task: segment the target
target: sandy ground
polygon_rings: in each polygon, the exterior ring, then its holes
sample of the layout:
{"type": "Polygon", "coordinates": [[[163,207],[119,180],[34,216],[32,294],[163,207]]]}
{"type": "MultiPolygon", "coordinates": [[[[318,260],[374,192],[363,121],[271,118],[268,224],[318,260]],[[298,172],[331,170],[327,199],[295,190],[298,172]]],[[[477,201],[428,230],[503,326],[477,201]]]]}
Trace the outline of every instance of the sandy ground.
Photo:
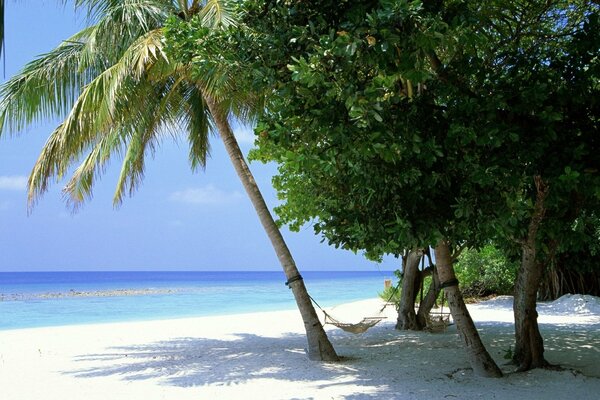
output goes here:
{"type": "MultiPolygon", "coordinates": [[[[290,311],[156,321],[57,327],[0,331],[0,400],[101,400],[274,399],[600,399],[600,299],[587,296],[566,296],[554,302],[540,305],[540,326],[545,340],[547,360],[565,367],[562,371],[537,370],[516,374],[503,357],[513,343],[511,298],[503,297],[469,307],[487,348],[507,375],[502,379],[487,379],[474,376],[470,369],[454,326],[441,333],[394,331],[395,310],[389,306],[384,313],[390,318],[362,335],[353,335],[329,326],[327,331],[337,351],[345,360],[339,363],[310,362],[304,354],[305,341],[302,324],[297,311],[290,311]]],[[[353,322],[365,316],[376,315],[381,303],[374,299],[339,306],[329,310],[338,319],[353,322]]]]}

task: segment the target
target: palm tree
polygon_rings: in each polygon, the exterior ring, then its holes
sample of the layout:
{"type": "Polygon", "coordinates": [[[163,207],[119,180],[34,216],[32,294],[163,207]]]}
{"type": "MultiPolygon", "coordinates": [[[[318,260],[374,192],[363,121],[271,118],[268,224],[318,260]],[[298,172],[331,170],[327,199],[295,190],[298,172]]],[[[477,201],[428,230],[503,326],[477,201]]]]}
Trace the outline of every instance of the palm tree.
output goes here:
{"type": "Polygon", "coordinates": [[[192,78],[190,67],[169,60],[165,54],[163,24],[168,17],[175,15],[186,19],[197,13],[209,27],[226,26],[235,23],[225,3],[217,0],[200,1],[142,0],[76,0],[75,5],[86,9],[92,23],[53,50],[31,62],[17,75],[0,87],[0,131],[16,132],[38,120],[57,115],[64,117],[63,122],[51,133],[31,173],[29,181],[29,203],[32,207],[55,177],[62,178],[75,162],[82,160],[63,190],[69,202],[75,208],[91,196],[93,184],[115,153],[124,157],[114,196],[115,205],[121,204],[124,194],[132,194],[142,181],[146,154],[155,150],[163,136],[186,136],[190,148],[189,157],[193,169],[204,167],[209,151],[209,132],[214,130],[220,135],[238,175],[242,182],[273,245],[289,283],[304,322],[307,335],[309,359],[335,362],[338,358],[318,318],[294,261],[246,163],[229,124],[228,117],[232,112],[239,117],[248,117],[259,103],[250,95],[237,89],[234,79],[223,80],[220,91],[213,90],[214,82],[192,78]]]}

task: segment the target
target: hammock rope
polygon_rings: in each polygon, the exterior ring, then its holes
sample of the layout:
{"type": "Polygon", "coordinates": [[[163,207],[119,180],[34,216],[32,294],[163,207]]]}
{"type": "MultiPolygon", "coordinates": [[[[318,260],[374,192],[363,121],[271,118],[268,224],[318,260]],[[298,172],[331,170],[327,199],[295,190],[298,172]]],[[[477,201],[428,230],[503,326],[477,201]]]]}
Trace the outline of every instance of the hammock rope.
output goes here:
{"type": "Polygon", "coordinates": [[[356,323],[346,323],[338,321],[322,309],[325,317],[324,324],[328,324],[333,325],[347,332],[355,334],[361,334],[365,332],[372,327],[388,317],[383,316],[375,317],[364,317],[360,322],[356,323]]]}
{"type": "MultiPolygon", "coordinates": [[[[382,316],[380,315],[390,303],[388,302],[392,299],[399,287],[399,285],[394,288],[394,290],[379,312],[379,316],[369,317],[364,317],[359,323],[347,323],[339,321],[326,312],[313,297],[308,294],[308,296],[313,303],[324,313],[324,320],[323,325],[329,324],[337,327],[347,332],[355,334],[362,334],[372,327],[388,317],[382,316]]],[[[284,283],[291,289],[290,283],[303,279],[301,275],[296,275],[284,283]]]]}

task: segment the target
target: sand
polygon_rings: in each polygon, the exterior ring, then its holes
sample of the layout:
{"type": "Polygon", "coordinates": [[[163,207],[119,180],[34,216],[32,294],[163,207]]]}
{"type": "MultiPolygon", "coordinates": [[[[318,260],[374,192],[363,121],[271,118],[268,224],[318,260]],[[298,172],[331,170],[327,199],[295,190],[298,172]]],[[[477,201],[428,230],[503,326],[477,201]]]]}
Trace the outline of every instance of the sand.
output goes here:
{"type": "MultiPolygon", "coordinates": [[[[539,305],[541,331],[545,339],[547,359],[564,367],[563,371],[535,370],[525,373],[515,373],[504,357],[513,342],[512,298],[504,297],[469,306],[485,345],[507,375],[499,380],[475,377],[470,369],[454,326],[441,333],[394,331],[395,310],[389,306],[385,312],[389,318],[362,335],[351,335],[328,325],[327,331],[337,351],[345,359],[338,363],[309,362],[304,352],[305,342],[302,324],[297,310],[155,321],[69,326],[0,331],[0,400],[65,400],[242,399],[571,399],[600,399],[600,299],[588,296],[566,296],[556,301],[539,305]]],[[[381,301],[374,299],[337,306],[328,310],[338,319],[352,322],[378,313],[381,301]]]]}

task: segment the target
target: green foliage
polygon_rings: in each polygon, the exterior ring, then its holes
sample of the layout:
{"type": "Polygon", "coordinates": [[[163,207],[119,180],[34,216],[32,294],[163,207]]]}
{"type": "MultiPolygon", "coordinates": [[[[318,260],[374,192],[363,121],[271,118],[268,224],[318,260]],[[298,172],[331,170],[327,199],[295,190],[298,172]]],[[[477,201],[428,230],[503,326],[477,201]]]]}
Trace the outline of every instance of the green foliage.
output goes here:
{"type": "Polygon", "coordinates": [[[455,266],[456,276],[460,283],[460,287],[465,296],[479,297],[493,294],[500,295],[512,295],[517,271],[519,266],[518,262],[507,260],[503,253],[498,249],[492,245],[486,245],[481,250],[467,249],[462,252],[455,266]]]}
{"type": "Polygon", "coordinates": [[[280,173],[273,183],[285,201],[277,210],[282,222],[296,229],[312,220],[317,233],[323,234],[332,245],[356,251],[363,250],[375,258],[385,253],[398,254],[402,249],[431,244],[441,237],[474,245],[497,234],[516,243],[525,236],[535,197],[533,177],[540,174],[553,189],[547,205],[555,225],[547,224],[545,234],[558,236],[573,213],[572,193],[577,191],[581,204],[597,207],[598,178],[595,158],[598,106],[598,7],[585,2],[519,2],[497,1],[478,6],[452,2],[345,2],[331,10],[319,3],[302,1],[279,5],[271,3],[259,12],[250,7],[248,24],[263,34],[257,39],[260,49],[269,49],[269,58],[258,57],[251,70],[270,77],[268,111],[258,128],[260,148],[253,157],[280,162],[280,173]]]}
{"type": "Polygon", "coordinates": [[[396,286],[391,286],[393,287],[386,288],[381,292],[378,293],[379,297],[384,301],[399,304],[401,299],[401,295],[402,291],[400,287],[396,286]]]}
{"type": "Polygon", "coordinates": [[[448,164],[459,163],[462,157],[444,153],[443,144],[448,126],[441,109],[434,105],[430,96],[415,97],[414,93],[431,78],[431,70],[427,66],[427,52],[433,46],[446,41],[433,31],[439,26],[433,21],[422,17],[420,3],[385,3],[380,6],[370,2],[344,4],[311,20],[310,29],[302,31],[306,18],[312,18],[314,4],[304,4],[293,12],[285,7],[271,9],[277,21],[260,28],[274,33],[266,39],[275,41],[261,46],[285,51],[263,60],[272,64],[255,66],[252,70],[266,71],[277,80],[274,96],[269,99],[269,111],[258,128],[260,150],[252,154],[255,159],[279,161],[281,173],[273,182],[286,202],[276,209],[282,221],[295,229],[315,218],[315,231],[322,234],[335,246],[355,251],[364,250],[375,259],[385,253],[400,254],[404,248],[433,243],[450,229],[464,229],[449,222],[454,219],[455,205],[447,200],[456,199],[460,190],[456,182],[468,182],[461,173],[470,169],[448,168],[448,164]],[[410,28],[412,19],[432,25],[427,33],[410,28]],[[287,54],[284,43],[294,44],[287,54]],[[281,19],[290,21],[290,26],[282,26],[281,19]]]}
{"type": "Polygon", "coordinates": [[[176,18],[198,14],[198,19],[212,28],[232,26],[230,8],[221,1],[212,0],[204,3],[182,1],[177,3],[169,0],[76,0],[75,8],[86,11],[90,25],[50,52],[29,63],[23,70],[0,87],[0,134],[17,131],[39,120],[57,116],[65,119],[50,135],[35,165],[29,180],[29,194],[30,206],[47,189],[53,178],[61,178],[73,169],[74,164],[80,162],[64,190],[67,198],[75,208],[91,196],[93,185],[115,155],[123,161],[113,201],[117,206],[127,194],[131,195],[143,180],[146,156],[153,153],[163,139],[183,136],[189,143],[191,168],[204,167],[209,151],[208,135],[212,124],[204,98],[219,92],[219,106],[243,116],[248,114],[246,106],[236,95],[225,96],[234,88],[226,79],[232,75],[218,73],[220,80],[193,74],[189,66],[169,60],[165,52],[164,23],[170,16],[176,18]]]}
{"type": "MultiPolygon", "coordinates": [[[[493,238],[506,241],[507,255],[515,253],[526,234],[535,199],[534,177],[540,176],[551,188],[538,245],[542,256],[552,255],[553,241],[576,242],[569,228],[585,212],[597,212],[599,206],[598,119],[600,112],[599,5],[587,1],[497,0],[487,2],[425,1],[249,1],[241,5],[244,17],[240,25],[218,40],[237,51],[227,52],[227,64],[241,66],[237,71],[249,85],[245,87],[265,99],[265,112],[256,128],[258,148],[251,156],[258,161],[275,161],[281,167],[273,182],[283,202],[277,209],[281,222],[296,230],[308,222],[333,246],[364,252],[376,259],[384,254],[401,254],[404,249],[431,245],[441,238],[476,248],[493,238]]],[[[203,52],[194,48],[196,37],[193,29],[176,39],[186,50],[182,58],[197,63],[197,71],[203,71],[203,52]]]]}
{"type": "Polygon", "coordinates": [[[385,288],[382,292],[378,293],[381,299],[387,302],[392,302],[398,305],[401,299],[402,287],[402,278],[403,276],[400,270],[396,270],[394,273],[397,279],[397,283],[392,282],[392,286],[388,288],[385,288]]]}

